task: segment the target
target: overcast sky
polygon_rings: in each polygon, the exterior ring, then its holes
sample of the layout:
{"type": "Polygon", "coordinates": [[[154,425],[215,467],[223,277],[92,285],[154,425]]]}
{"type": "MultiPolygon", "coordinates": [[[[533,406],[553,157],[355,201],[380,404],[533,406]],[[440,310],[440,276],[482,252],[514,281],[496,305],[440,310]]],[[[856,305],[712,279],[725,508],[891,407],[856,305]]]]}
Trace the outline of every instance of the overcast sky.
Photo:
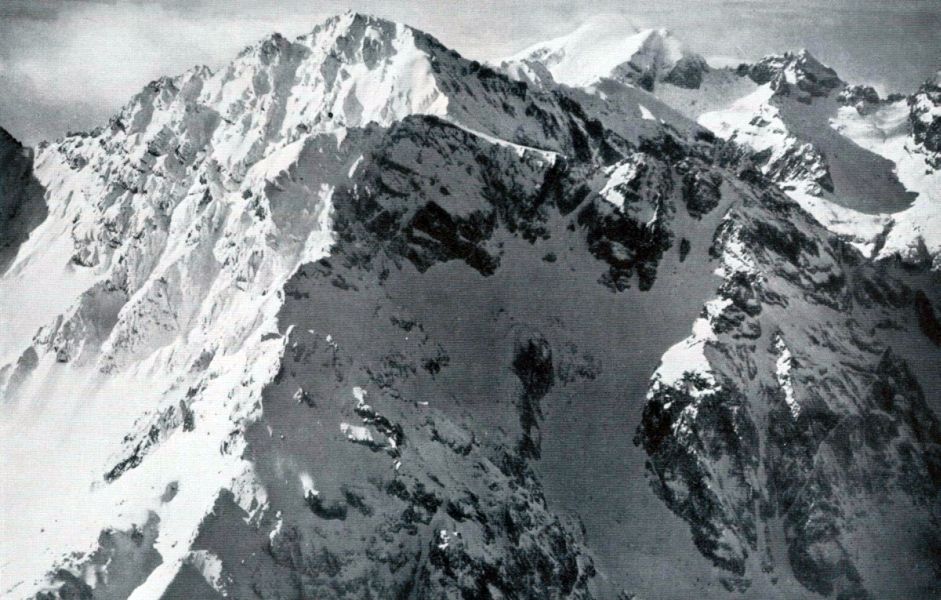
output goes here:
{"type": "Polygon", "coordinates": [[[103,123],[148,81],[203,63],[215,68],[229,61],[240,49],[274,30],[291,37],[303,34],[324,18],[350,8],[411,24],[430,33],[468,57],[483,60],[505,56],[538,41],[566,33],[584,19],[598,13],[619,13],[641,27],[668,27],[701,54],[751,59],[769,53],[804,47],[835,68],[845,80],[874,84],[882,91],[909,91],[941,66],[941,0],[660,0],[652,3],[623,0],[574,1],[544,0],[376,0],[369,2],[349,0],[163,0],[0,0],[0,125],[28,143],[55,138],[70,130],[85,130],[103,123]]]}

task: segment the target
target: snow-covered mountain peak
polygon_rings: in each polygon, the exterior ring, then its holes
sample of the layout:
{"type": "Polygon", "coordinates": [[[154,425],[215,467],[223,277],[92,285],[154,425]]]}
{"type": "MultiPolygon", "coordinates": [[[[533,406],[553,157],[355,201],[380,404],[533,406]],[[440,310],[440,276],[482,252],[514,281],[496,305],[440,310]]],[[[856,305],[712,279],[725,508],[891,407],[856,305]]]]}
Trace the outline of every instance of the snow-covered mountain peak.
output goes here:
{"type": "Polygon", "coordinates": [[[292,41],[275,33],[245,48],[232,62],[215,72],[205,67],[196,67],[176,77],[164,77],[147,85],[111,122],[112,133],[126,135],[121,144],[127,152],[139,144],[166,146],[167,138],[188,138],[188,144],[179,144],[183,151],[198,152],[211,145],[214,160],[240,178],[251,163],[307,134],[359,126],[374,122],[385,126],[410,114],[447,115],[448,100],[439,87],[432,63],[444,60],[461,61],[456,53],[440,53],[441,46],[432,37],[404,25],[356,13],[347,13],[326,20],[308,33],[292,41]]]}
{"type": "Polygon", "coordinates": [[[641,29],[622,19],[595,18],[587,21],[569,34],[532,46],[502,61],[503,67],[512,69],[513,65],[537,63],[549,71],[556,82],[574,86],[588,86],[605,77],[637,85],[649,91],[658,80],[670,80],[685,87],[697,87],[701,79],[701,73],[708,68],[702,57],[690,51],[684,43],[666,29],[641,29]]]}

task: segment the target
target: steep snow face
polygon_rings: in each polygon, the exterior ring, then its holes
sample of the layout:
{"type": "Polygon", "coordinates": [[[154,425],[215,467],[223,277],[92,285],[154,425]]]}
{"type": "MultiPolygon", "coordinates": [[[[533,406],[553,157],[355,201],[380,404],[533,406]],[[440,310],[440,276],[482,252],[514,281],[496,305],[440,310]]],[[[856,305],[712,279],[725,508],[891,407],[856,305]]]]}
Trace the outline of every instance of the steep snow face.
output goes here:
{"type": "MultiPolygon", "coordinates": [[[[105,199],[111,191],[91,166],[74,173],[58,148],[68,148],[73,139],[44,151],[36,174],[47,183],[52,214],[23,248],[5,284],[3,298],[28,298],[55,268],[64,273],[56,288],[38,303],[41,310],[62,313],[43,325],[17,361],[6,368],[2,422],[5,471],[23,476],[4,488],[4,538],[22,540],[15,548],[4,543],[4,574],[17,595],[30,595],[51,565],[79,564],[98,548],[98,532],[107,528],[127,529],[155,514],[160,528],[155,548],[163,561],[132,597],[158,597],[186,559],[190,540],[221,489],[231,490],[250,515],[264,507],[264,492],[252,483],[251,465],[241,459],[240,430],[260,412],[260,390],[276,374],[283,344],[276,331],[281,286],[298,264],[323,256],[330,244],[330,186],[325,182],[311,189],[293,183],[287,174],[295,165],[325,150],[336,152],[337,138],[329,134],[320,146],[307,139],[252,166],[241,186],[221,174],[215,164],[199,162],[178,196],[163,186],[171,179],[150,173],[140,181],[150,192],[125,195],[128,204],[95,209],[89,198],[105,199]],[[53,528],[56,496],[76,499],[67,524],[53,528]],[[31,439],[58,440],[39,456],[25,441],[31,439]],[[172,485],[178,490],[171,502],[161,500],[161,492],[172,485]],[[71,242],[39,246],[44,239],[71,242]],[[55,173],[77,174],[56,182],[55,173]]],[[[334,176],[345,178],[353,156],[337,165],[334,176]]]]}
{"type": "Polygon", "coordinates": [[[504,68],[514,71],[522,80],[543,81],[545,68],[555,82],[573,86],[588,86],[603,78],[611,78],[623,83],[632,83],[651,91],[656,81],[665,80],[685,87],[696,88],[701,81],[702,73],[707,70],[706,62],[699,56],[689,51],[683,43],[666,29],[641,30],[621,19],[602,16],[588,20],[570,34],[542,43],[537,44],[501,61],[504,68]]]}
{"type": "Polygon", "coordinates": [[[351,13],[333,18],[292,42],[276,34],[245,49],[233,63],[213,74],[203,66],[178,77],[158,80],[131,102],[110,126],[123,131],[129,143],[139,147],[141,142],[161,146],[169,136],[187,131],[179,152],[185,156],[199,151],[206,142],[213,146],[213,157],[220,166],[240,178],[247,166],[268,153],[309,133],[363,125],[372,121],[384,125],[414,113],[446,115],[448,101],[435,82],[428,50],[421,47],[424,35],[403,25],[351,13]]]}
{"type": "Polygon", "coordinates": [[[705,354],[706,344],[716,341],[714,323],[731,302],[721,298],[711,300],[704,306],[702,314],[693,324],[692,335],[671,347],[662,356],[660,365],[653,375],[649,393],[651,397],[664,386],[682,389],[693,397],[716,390],[716,380],[705,354]]]}

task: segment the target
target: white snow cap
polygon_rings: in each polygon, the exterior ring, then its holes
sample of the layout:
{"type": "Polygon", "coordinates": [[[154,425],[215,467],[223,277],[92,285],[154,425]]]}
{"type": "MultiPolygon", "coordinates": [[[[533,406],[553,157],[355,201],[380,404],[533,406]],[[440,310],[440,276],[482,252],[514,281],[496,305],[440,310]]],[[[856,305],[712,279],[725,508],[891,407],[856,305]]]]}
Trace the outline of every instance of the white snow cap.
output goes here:
{"type": "Polygon", "coordinates": [[[570,33],[554,39],[536,44],[504,60],[504,64],[509,65],[526,61],[535,61],[545,66],[557,82],[573,86],[587,86],[602,78],[615,76],[615,70],[628,63],[642,71],[664,72],[672,68],[683,57],[698,57],[667,29],[641,29],[620,15],[599,15],[585,21],[576,29],[570,33]]]}

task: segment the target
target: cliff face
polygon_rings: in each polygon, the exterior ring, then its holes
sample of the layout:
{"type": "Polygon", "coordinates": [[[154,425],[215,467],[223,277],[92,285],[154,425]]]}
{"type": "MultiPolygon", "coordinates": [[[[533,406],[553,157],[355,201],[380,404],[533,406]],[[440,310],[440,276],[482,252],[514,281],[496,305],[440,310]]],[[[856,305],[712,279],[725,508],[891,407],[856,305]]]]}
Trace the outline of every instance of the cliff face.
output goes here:
{"type": "Polygon", "coordinates": [[[33,153],[0,127],[0,188],[0,255],[0,273],[6,272],[12,262],[21,244],[28,238],[29,234],[46,216],[46,208],[43,196],[43,189],[32,174],[33,153]]]}
{"type": "Polygon", "coordinates": [[[927,161],[935,168],[941,168],[941,113],[941,71],[926,81],[908,100],[909,110],[909,120],[914,142],[922,147],[927,157],[927,161]]]}
{"type": "Polygon", "coordinates": [[[941,471],[936,329],[941,290],[934,275],[875,263],[826,229],[777,187],[763,157],[721,140],[638,88],[611,80],[587,90],[521,82],[451,52],[425,33],[370,17],[347,13],[292,42],[273,35],[215,74],[204,68],[152,83],[103,129],[42,147],[35,158],[35,178],[46,190],[50,211],[0,282],[0,298],[19,299],[54,276],[56,289],[25,316],[3,309],[2,448],[18,472],[4,489],[4,539],[20,533],[24,546],[2,560],[12,574],[3,592],[15,597],[466,598],[884,597],[890,589],[925,598],[937,592],[941,471]],[[69,523],[55,520],[62,496],[74,499],[69,523]],[[59,440],[37,456],[36,439],[59,440]]]}

